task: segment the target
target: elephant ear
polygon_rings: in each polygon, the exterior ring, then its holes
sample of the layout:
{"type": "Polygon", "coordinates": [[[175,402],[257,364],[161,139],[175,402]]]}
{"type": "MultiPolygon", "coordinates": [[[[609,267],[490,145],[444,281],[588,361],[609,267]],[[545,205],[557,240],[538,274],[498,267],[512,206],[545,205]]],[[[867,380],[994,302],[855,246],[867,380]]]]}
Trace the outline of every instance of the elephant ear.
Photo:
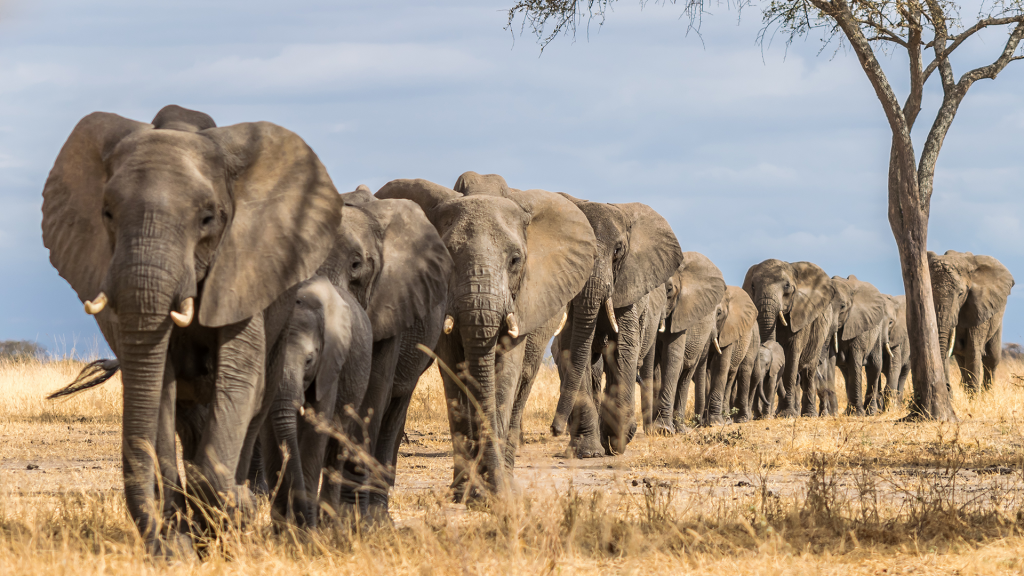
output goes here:
{"type": "Polygon", "coordinates": [[[794,333],[800,330],[811,322],[831,303],[834,296],[834,289],[828,275],[818,266],[809,262],[797,262],[790,265],[794,275],[795,290],[793,297],[794,302],[790,316],[790,328],[794,333]]]}
{"type": "Polygon", "coordinates": [[[572,298],[580,292],[593,271],[596,254],[596,239],[588,219],[573,203],[557,194],[541,190],[511,190],[509,197],[523,208],[531,217],[526,229],[526,249],[525,268],[518,293],[515,299],[514,310],[521,334],[528,333],[539,327],[561,311],[572,298]]]}
{"type": "Polygon", "coordinates": [[[906,341],[908,338],[906,314],[906,301],[905,296],[890,296],[895,313],[894,317],[895,321],[889,339],[891,343],[898,343],[906,341]]]}
{"type": "Polygon", "coordinates": [[[221,150],[234,211],[202,289],[199,321],[203,326],[216,327],[232,324],[259,313],[287,289],[312,276],[330,251],[341,216],[339,196],[323,166],[315,154],[299,136],[279,126],[264,121],[203,130],[199,133],[214,141],[221,150]]]}
{"type": "Polygon", "coordinates": [[[721,271],[705,256],[696,252],[683,252],[683,262],[676,271],[674,281],[678,282],[678,292],[673,309],[669,311],[668,329],[674,334],[687,329],[712,312],[721,301],[727,289],[721,271]]]}
{"type": "Polygon", "coordinates": [[[842,329],[841,340],[847,341],[870,330],[880,323],[885,314],[885,300],[882,294],[870,283],[861,281],[850,275],[849,280],[852,288],[852,303],[847,320],[842,329]]]}
{"type": "Polygon", "coordinates": [[[322,339],[323,345],[320,361],[314,381],[316,387],[314,395],[317,402],[321,402],[328,391],[333,387],[338,386],[339,379],[347,359],[354,327],[353,315],[365,313],[349,305],[338,292],[338,289],[323,277],[316,277],[299,291],[299,298],[304,297],[303,292],[307,293],[306,297],[316,298],[322,305],[322,339]]]}
{"type": "Polygon", "coordinates": [[[611,204],[624,212],[629,223],[628,245],[627,251],[619,264],[613,289],[613,303],[617,308],[631,305],[658,286],[666,282],[677,269],[683,260],[683,253],[667,220],[647,205],[640,203],[611,204]]]}
{"type": "Polygon", "coordinates": [[[454,187],[454,191],[467,196],[481,194],[505,197],[509,197],[510,189],[502,176],[494,174],[482,175],[471,171],[461,174],[454,187]]]}
{"type": "Polygon", "coordinates": [[[387,183],[374,195],[379,199],[406,199],[417,203],[437,230],[440,222],[435,221],[434,211],[437,206],[459,196],[456,192],[441,185],[422,179],[398,179],[387,183]]]}
{"type": "Polygon", "coordinates": [[[418,320],[425,319],[436,305],[446,300],[448,283],[453,267],[451,256],[434,227],[419,206],[414,201],[399,199],[369,201],[361,208],[378,221],[383,232],[382,247],[382,269],[370,296],[367,312],[373,329],[374,341],[392,337],[418,320]]]}
{"type": "Polygon", "coordinates": [[[354,191],[340,194],[342,200],[345,205],[358,207],[363,205],[376,199],[368,187],[360,183],[354,191]]]}
{"type": "Polygon", "coordinates": [[[724,298],[727,303],[728,315],[719,334],[719,346],[724,347],[737,341],[747,333],[751,331],[755,324],[757,316],[757,310],[751,298],[742,288],[734,286],[727,286],[724,298]]]}
{"type": "Polygon", "coordinates": [[[72,287],[82,302],[96,297],[107,273],[112,255],[107,231],[102,221],[104,188],[108,178],[107,159],[119,142],[127,136],[139,131],[152,129],[151,125],[130,120],[114,114],[97,112],[84,117],[75,127],[62,148],[46,181],[43,192],[42,221],[43,243],[50,252],[49,259],[58,272],[72,287]]]}
{"type": "Polygon", "coordinates": [[[971,285],[961,313],[969,323],[977,325],[988,320],[994,315],[1005,308],[1008,297],[1015,282],[1009,270],[996,259],[990,256],[979,255],[973,257],[977,267],[971,275],[971,285]]]}

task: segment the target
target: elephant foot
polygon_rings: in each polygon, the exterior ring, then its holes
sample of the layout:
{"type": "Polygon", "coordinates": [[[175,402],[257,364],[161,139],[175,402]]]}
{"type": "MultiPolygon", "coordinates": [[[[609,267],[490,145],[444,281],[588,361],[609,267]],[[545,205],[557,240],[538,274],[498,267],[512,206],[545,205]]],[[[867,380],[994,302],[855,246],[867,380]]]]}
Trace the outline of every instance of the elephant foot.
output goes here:
{"type": "Polygon", "coordinates": [[[797,418],[800,416],[795,409],[788,408],[786,409],[780,410],[774,415],[778,418],[797,418]]]}
{"type": "Polygon", "coordinates": [[[845,412],[845,416],[850,416],[865,417],[865,411],[863,407],[848,406],[845,412]]]}
{"type": "Polygon", "coordinates": [[[671,436],[676,434],[676,428],[672,422],[659,419],[652,424],[652,430],[647,434],[658,436],[671,436]]]}
{"type": "Polygon", "coordinates": [[[584,459],[593,458],[599,458],[604,456],[604,450],[599,441],[591,435],[574,438],[566,449],[563,457],[570,458],[584,459]]]}
{"type": "Polygon", "coordinates": [[[728,423],[726,418],[720,415],[716,416],[709,416],[703,420],[700,426],[703,427],[712,427],[723,426],[728,423]]]}
{"type": "Polygon", "coordinates": [[[192,563],[200,560],[190,535],[179,532],[173,531],[164,537],[151,539],[147,543],[147,551],[152,558],[160,560],[170,565],[181,563],[192,563]]]}

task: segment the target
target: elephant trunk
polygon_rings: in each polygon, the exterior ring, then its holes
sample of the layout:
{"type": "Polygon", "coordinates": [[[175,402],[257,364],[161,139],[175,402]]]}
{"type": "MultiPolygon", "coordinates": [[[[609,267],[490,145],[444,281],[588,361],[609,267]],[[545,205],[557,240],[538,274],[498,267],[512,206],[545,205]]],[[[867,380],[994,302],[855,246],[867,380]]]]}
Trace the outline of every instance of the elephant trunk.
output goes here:
{"type": "Polygon", "coordinates": [[[480,269],[456,289],[454,303],[456,317],[465,354],[466,368],[463,374],[469,377],[465,383],[471,394],[470,405],[473,447],[470,452],[479,458],[479,469],[488,488],[497,489],[502,486],[503,466],[503,450],[499,445],[504,438],[506,424],[498,420],[495,366],[497,338],[503,321],[510,309],[510,301],[505,290],[500,289],[496,280],[500,276],[487,269],[480,269]]]}
{"type": "Polygon", "coordinates": [[[758,304],[758,324],[760,336],[762,342],[767,342],[775,339],[775,325],[780,313],[780,306],[778,300],[769,296],[761,298],[758,304]]]}
{"type": "Polygon", "coordinates": [[[575,404],[576,399],[587,365],[591,359],[593,342],[595,334],[598,315],[609,291],[608,283],[601,280],[596,276],[592,276],[587,282],[579,295],[574,298],[572,306],[573,312],[572,332],[570,342],[570,362],[564,378],[561,380],[560,393],[551,429],[553,436],[559,436],[564,433],[569,416],[575,404]]]}
{"type": "Polygon", "coordinates": [[[311,505],[313,499],[306,494],[297,430],[298,407],[301,402],[301,396],[297,398],[295,392],[301,390],[301,370],[297,375],[292,371],[287,370],[280,392],[271,409],[270,417],[278,447],[286,451],[287,459],[281,471],[280,487],[274,501],[274,509],[289,521],[293,520],[299,525],[315,529],[316,521],[311,505]]]}

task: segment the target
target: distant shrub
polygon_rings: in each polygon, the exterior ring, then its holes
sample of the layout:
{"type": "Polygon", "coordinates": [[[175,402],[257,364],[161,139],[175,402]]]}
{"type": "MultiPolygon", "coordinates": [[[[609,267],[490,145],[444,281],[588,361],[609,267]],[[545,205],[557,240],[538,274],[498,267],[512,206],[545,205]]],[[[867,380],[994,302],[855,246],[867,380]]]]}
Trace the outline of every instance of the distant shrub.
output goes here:
{"type": "Polygon", "coordinates": [[[1003,347],[1003,356],[1017,360],[1024,361],[1024,346],[1017,343],[1005,343],[1003,347]]]}
{"type": "Polygon", "coordinates": [[[44,360],[47,351],[46,347],[35,342],[20,340],[9,340],[0,342],[0,360],[13,360],[17,361],[32,360],[44,360]]]}

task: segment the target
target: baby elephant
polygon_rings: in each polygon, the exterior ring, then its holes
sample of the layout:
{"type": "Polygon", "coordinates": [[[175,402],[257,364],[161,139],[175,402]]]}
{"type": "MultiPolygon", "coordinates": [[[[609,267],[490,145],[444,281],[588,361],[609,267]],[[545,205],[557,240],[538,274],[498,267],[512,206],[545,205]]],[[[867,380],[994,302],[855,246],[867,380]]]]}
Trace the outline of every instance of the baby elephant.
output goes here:
{"type": "Polygon", "coordinates": [[[781,390],[783,372],[785,365],[785,358],[784,351],[779,343],[773,340],[761,344],[758,354],[751,384],[751,392],[757,392],[753,405],[755,418],[761,419],[774,417],[777,393],[781,390]]]}
{"type": "Polygon", "coordinates": [[[369,380],[372,348],[372,331],[366,313],[351,294],[332,285],[327,279],[317,276],[301,284],[295,289],[293,303],[284,322],[281,343],[272,351],[268,369],[268,381],[278,382],[278,392],[261,431],[261,439],[268,480],[272,487],[279,484],[272,508],[274,518],[314,529],[318,513],[317,494],[323,467],[340,472],[341,462],[324,463],[328,437],[316,431],[315,426],[306,419],[311,408],[320,419],[338,423],[348,421],[346,405],[358,410],[366,392],[369,380]]]}

